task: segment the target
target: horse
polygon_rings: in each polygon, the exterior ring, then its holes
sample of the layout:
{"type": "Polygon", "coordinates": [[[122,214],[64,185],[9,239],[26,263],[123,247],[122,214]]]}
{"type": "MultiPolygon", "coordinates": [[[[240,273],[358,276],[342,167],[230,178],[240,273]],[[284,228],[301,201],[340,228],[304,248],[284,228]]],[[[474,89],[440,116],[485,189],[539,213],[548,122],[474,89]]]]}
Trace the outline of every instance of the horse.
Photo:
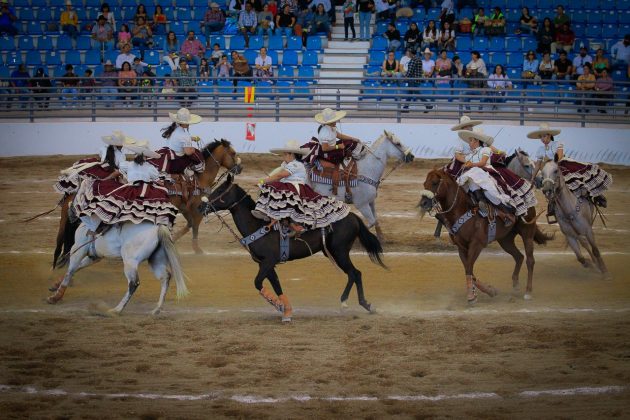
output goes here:
{"type": "Polygon", "coordinates": [[[476,288],[492,297],[498,293],[494,287],[485,285],[476,278],[473,271],[474,265],[481,252],[487,245],[492,236],[490,230],[495,229],[494,237],[502,248],[514,258],[515,266],[512,276],[513,286],[515,292],[519,290],[519,274],[523,261],[523,255],[516,246],[514,242],[516,235],[521,235],[525,248],[528,277],[524,299],[530,300],[532,292],[533,272],[535,261],[533,253],[534,242],[543,245],[554,237],[541,232],[536,224],[536,213],[534,207],[529,208],[526,217],[520,217],[512,226],[506,227],[502,218],[495,217],[492,226],[488,219],[479,215],[473,208],[473,204],[468,194],[456,182],[451,176],[442,169],[434,169],[427,174],[419,205],[422,217],[427,212],[435,211],[435,217],[448,227],[451,239],[458,249],[460,258],[464,266],[468,291],[468,302],[472,304],[477,300],[476,288]]]}
{"type": "MultiPolygon", "coordinates": [[[[398,159],[400,163],[408,163],[414,161],[414,156],[407,147],[402,144],[395,134],[385,131],[369,148],[366,155],[361,159],[357,161],[357,171],[358,181],[357,186],[352,189],[353,204],[366,219],[370,228],[374,226],[378,237],[381,241],[383,237],[377,218],[375,207],[377,191],[387,164],[387,158],[393,158],[398,159]]],[[[333,189],[330,184],[317,183],[310,180],[309,185],[318,193],[325,196],[331,196],[333,189]]],[[[339,186],[336,198],[342,201],[345,199],[345,187],[339,186]]]]}
{"type": "MultiPolygon", "coordinates": [[[[290,239],[290,244],[288,260],[307,258],[321,251],[339,268],[346,274],[348,278],[346,286],[341,296],[342,307],[347,307],[348,297],[353,285],[356,285],[359,305],[371,313],[375,310],[365,298],[361,273],[353,264],[350,257],[350,251],[357,237],[370,257],[371,261],[385,268],[382,258],[382,247],[377,237],[370,232],[359,216],[351,212],[346,217],[332,224],[330,228],[311,230],[302,233],[299,238],[290,239]]],[[[288,298],[284,294],[275,267],[280,261],[279,232],[271,230],[265,235],[251,243],[247,248],[253,260],[258,263],[259,269],[254,281],[255,288],[279,311],[283,313],[283,322],[290,322],[292,311],[288,298]],[[269,280],[279,301],[269,292],[264,291],[263,284],[265,278],[269,280]]],[[[213,191],[202,204],[200,211],[205,214],[229,209],[239,233],[245,238],[265,227],[268,223],[254,217],[251,212],[255,207],[255,203],[251,196],[233,181],[232,175],[228,175],[227,180],[213,191]]]]}
{"type": "Polygon", "coordinates": [[[592,227],[596,214],[595,206],[586,196],[578,196],[570,191],[565,182],[556,162],[549,160],[544,165],[542,169],[542,191],[547,199],[554,202],[557,221],[561,230],[582,266],[588,269],[593,265],[583,257],[580,246],[587,250],[593,262],[605,278],[610,276],[595,240],[595,236],[592,227]]]}
{"type": "Polygon", "coordinates": [[[48,303],[55,304],[62,299],[73,276],[76,272],[93,264],[103,258],[122,258],[124,266],[124,271],[128,284],[128,290],[118,305],[109,311],[114,314],[120,314],[129,301],[139,285],[138,267],[141,262],[147,260],[153,273],[161,282],[161,290],[158,303],[151,314],[158,314],[162,307],[171,277],[175,279],[178,299],[188,294],[183,272],[176,249],[168,228],[162,225],[159,226],[149,222],[144,222],[137,224],[126,222],[115,225],[101,236],[97,236],[94,240],[90,239],[87,234],[87,227],[81,224],[76,231],[74,244],[70,253],[68,269],[64,277],[49,289],[55,293],[47,298],[48,303]]]}
{"type": "MultiPolygon", "coordinates": [[[[205,161],[205,168],[203,173],[198,176],[198,187],[207,192],[212,185],[221,166],[236,174],[241,172],[241,162],[229,141],[222,139],[207,144],[202,150],[205,161]]],[[[78,220],[71,221],[69,218],[71,205],[75,195],[64,195],[58,205],[61,207],[61,212],[52,265],[53,269],[63,267],[67,262],[67,256],[74,242],[74,233],[80,224],[78,220]],[[70,229],[67,235],[65,229],[70,229]],[[59,259],[63,252],[64,257],[59,259]]],[[[175,241],[182,237],[192,228],[193,234],[192,243],[195,253],[199,254],[203,252],[198,244],[198,236],[199,226],[203,218],[197,210],[200,203],[200,195],[192,194],[186,203],[181,195],[170,195],[171,201],[183,215],[188,224],[173,236],[175,241]]]]}

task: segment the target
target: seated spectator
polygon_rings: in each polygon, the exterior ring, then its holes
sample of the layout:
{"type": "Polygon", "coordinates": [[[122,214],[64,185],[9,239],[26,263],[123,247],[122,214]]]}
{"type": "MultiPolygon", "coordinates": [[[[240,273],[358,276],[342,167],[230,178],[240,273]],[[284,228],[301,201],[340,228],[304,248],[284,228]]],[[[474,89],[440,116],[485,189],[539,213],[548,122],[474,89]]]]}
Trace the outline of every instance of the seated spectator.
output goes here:
{"type": "Polygon", "coordinates": [[[412,50],[414,54],[421,45],[422,39],[419,29],[416,22],[411,22],[409,28],[406,32],[404,36],[405,46],[406,50],[412,50]]]}
{"type": "Polygon", "coordinates": [[[571,22],[569,16],[565,14],[563,5],[558,5],[556,8],[556,16],[554,17],[554,21],[553,21],[555,29],[557,30],[561,29],[564,25],[570,26],[571,22]]]}
{"type": "Polygon", "coordinates": [[[13,36],[17,35],[18,31],[14,24],[17,18],[13,9],[9,7],[8,0],[0,0],[0,35],[8,35],[13,36]]]}
{"type": "Polygon", "coordinates": [[[436,60],[435,67],[435,75],[437,79],[436,85],[450,83],[452,72],[453,62],[448,58],[446,49],[442,49],[440,53],[440,57],[436,60]]]}
{"type": "Polygon", "coordinates": [[[614,44],[611,48],[611,53],[613,60],[613,69],[626,69],[630,64],[630,34],[626,34],[623,40],[621,40],[614,44]]]}
{"type": "MultiPolygon", "coordinates": [[[[506,96],[507,90],[512,88],[512,84],[504,70],[503,65],[496,65],[493,74],[490,75],[488,79],[488,86],[491,90],[488,94],[493,97],[488,100],[492,103],[496,103],[505,102],[502,98],[506,96]]],[[[493,105],[492,110],[497,109],[497,105],[493,105]]]]}
{"type": "Polygon", "coordinates": [[[267,55],[267,49],[263,46],[255,60],[255,75],[258,80],[267,80],[273,76],[272,58],[267,55]]]}
{"type": "Polygon", "coordinates": [[[212,71],[208,61],[206,58],[202,58],[200,64],[198,68],[198,73],[199,81],[206,82],[212,77],[212,71]]]}
{"type": "Polygon", "coordinates": [[[472,27],[473,36],[478,36],[487,35],[486,29],[491,25],[491,21],[489,19],[485,14],[485,11],[483,7],[480,7],[475,15],[474,15],[472,27]]]}
{"type": "MultiPolygon", "coordinates": [[[[407,83],[410,89],[407,93],[408,95],[406,101],[407,102],[403,107],[403,112],[407,112],[409,106],[408,103],[413,100],[415,103],[418,99],[423,102],[429,102],[421,95],[419,95],[417,89],[423,81],[422,80],[424,72],[423,65],[423,61],[420,57],[414,56],[410,61],[408,65],[408,70],[404,77],[407,78],[407,83]]],[[[428,113],[434,107],[431,105],[427,105],[424,113],[428,113]]]]}
{"type": "Polygon", "coordinates": [[[144,60],[144,54],[146,49],[152,45],[152,37],[153,33],[150,27],[147,23],[144,17],[141,16],[137,18],[137,22],[132,31],[132,42],[133,46],[138,47],[140,51],[141,57],[144,60]]]}
{"type": "Polygon", "coordinates": [[[567,57],[567,53],[564,49],[560,53],[559,59],[555,60],[554,65],[554,71],[552,79],[557,80],[570,80],[573,75],[573,67],[571,61],[567,57]]]}
{"type": "Polygon", "coordinates": [[[196,95],[195,95],[197,83],[195,76],[191,69],[189,68],[187,60],[182,58],[180,61],[180,67],[173,72],[173,78],[176,85],[181,107],[188,108],[192,107],[192,101],[196,99],[196,95]]]}
{"type": "Polygon", "coordinates": [[[119,93],[122,93],[121,99],[123,99],[123,106],[127,108],[131,108],[131,103],[135,98],[136,89],[137,83],[137,76],[136,72],[132,69],[131,64],[128,60],[122,63],[121,69],[118,73],[118,89],[119,93]],[[128,102],[126,101],[129,96],[130,101],[128,102]]]}
{"type": "Polygon", "coordinates": [[[567,24],[563,24],[560,29],[556,29],[555,34],[555,41],[551,45],[551,51],[554,55],[558,49],[562,49],[568,53],[572,50],[575,39],[575,35],[573,31],[572,31],[567,24]]]}
{"type": "Polygon", "coordinates": [[[21,102],[21,108],[26,108],[26,103],[29,99],[29,81],[31,77],[27,69],[25,64],[20,64],[17,69],[12,72],[10,76],[10,84],[11,88],[10,92],[13,97],[17,99],[21,102]]]}
{"type": "MultiPolygon", "coordinates": [[[[182,58],[184,58],[188,61],[194,61],[196,65],[200,65],[201,59],[205,53],[205,47],[195,36],[194,31],[188,31],[186,40],[182,43],[181,48],[181,52],[182,58]]],[[[251,5],[250,8],[251,11],[251,5]]]]}
{"type": "Polygon", "coordinates": [[[342,7],[344,19],[344,31],[345,35],[344,40],[348,40],[349,32],[349,28],[352,33],[352,40],[356,40],[356,32],[354,24],[354,17],[356,4],[355,4],[354,0],[345,0],[342,7]]]}
{"type": "Polygon", "coordinates": [[[320,32],[325,32],[329,40],[331,40],[331,33],[330,20],[329,16],[325,11],[324,7],[320,2],[317,6],[316,11],[312,18],[309,31],[309,35],[314,35],[320,32]]]}
{"type": "Polygon", "coordinates": [[[118,73],[115,69],[113,63],[109,60],[107,60],[104,65],[104,70],[101,75],[100,80],[100,92],[103,96],[100,97],[100,100],[104,101],[106,107],[112,107],[111,101],[116,99],[118,92],[117,85],[118,87],[118,73]]]}
{"type": "Polygon", "coordinates": [[[151,28],[154,34],[158,35],[162,35],[166,34],[166,25],[169,23],[161,5],[156,5],[155,10],[153,16],[153,22],[151,28]]]}
{"type": "Polygon", "coordinates": [[[596,77],[600,77],[603,70],[610,70],[610,66],[608,58],[604,56],[604,50],[600,48],[596,51],[596,56],[593,62],[593,66],[594,72],[596,77]]]}
{"type": "MultiPolygon", "coordinates": [[[[334,7],[332,7],[332,0],[314,0],[310,3],[310,7],[316,11],[320,3],[324,8],[325,13],[329,16],[330,24],[332,27],[336,22],[336,12],[334,7]]],[[[298,4],[299,6],[299,1],[298,4]]]]}
{"type": "MultiPolygon", "coordinates": [[[[63,100],[67,100],[69,99],[74,101],[78,98],[76,96],[78,92],[77,87],[79,85],[79,81],[78,77],[74,72],[74,67],[70,64],[65,65],[66,73],[62,77],[62,85],[63,87],[61,92],[63,96],[60,98],[63,100]],[[67,95],[73,95],[71,96],[65,96],[67,95]]],[[[62,106],[66,107],[67,103],[62,106]]],[[[72,104],[73,108],[76,105],[72,104]]]]}
{"type": "Polygon", "coordinates": [[[91,100],[92,98],[91,94],[93,93],[96,85],[96,81],[93,77],[93,71],[90,69],[86,69],[83,77],[80,82],[80,89],[79,93],[82,94],[78,97],[82,100],[91,100]]]}
{"type": "Polygon", "coordinates": [[[538,53],[550,52],[552,43],[555,39],[555,30],[551,21],[549,18],[545,18],[542,26],[537,33],[537,39],[538,43],[537,50],[538,53]]]}
{"type": "Polygon", "coordinates": [[[587,63],[591,65],[591,74],[592,72],[592,65],[593,59],[588,53],[586,47],[581,47],[579,53],[573,60],[574,77],[577,77],[583,74],[584,70],[583,71],[584,67],[587,63]]]}
{"type": "Polygon", "coordinates": [[[228,7],[228,16],[238,18],[241,11],[244,10],[244,1],[242,0],[230,0],[228,7]]]}
{"type": "Polygon", "coordinates": [[[217,32],[221,32],[225,25],[226,20],[226,16],[220,8],[219,4],[215,2],[210,2],[208,9],[206,10],[202,24],[205,30],[206,40],[206,47],[209,47],[210,34],[217,32]]]}
{"type": "Polygon", "coordinates": [[[613,81],[611,77],[610,77],[606,68],[602,68],[600,76],[596,81],[594,89],[596,98],[601,99],[595,104],[598,105],[598,112],[603,113],[608,113],[604,107],[609,106],[609,102],[603,99],[610,99],[614,96],[612,95],[613,87],[613,81]]]}
{"type": "Polygon", "coordinates": [[[391,78],[396,79],[401,77],[400,63],[396,60],[394,51],[389,51],[386,58],[383,62],[382,67],[381,76],[385,78],[391,78]]]}
{"type": "Polygon", "coordinates": [[[527,54],[525,59],[523,63],[521,78],[524,79],[533,80],[537,76],[540,63],[536,57],[536,53],[531,49],[527,54]]]}
{"type": "Polygon", "coordinates": [[[165,78],[161,92],[164,96],[165,94],[164,99],[168,100],[172,100],[174,96],[169,96],[176,93],[176,84],[174,80],[172,78],[171,74],[165,74],[165,78]]]}
{"type": "Polygon", "coordinates": [[[484,60],[480,57],[480,53],[477,51],[472,51],[471,56],[471,61],[466,65],[466,69],[465,73],[466,77],[470,77],[474,76],[476,77],[483,76],[484,78],[488,76],[488,72],[484,60]]]}
{"type": "Polygon", "coordinates": [[[100,50],[109,49],[113,49],[114,45],[113,29],[107,22],[105,17],[102,14],[98,19],[97,23],[93,26],[91,34],[91,40],[92,48],[100,50]]]}
{"type": "Polygon", "coordinates": [[[275,22],[275,33],[279,33],[281,35],[291,35],[294,27],[296,23],[296,16],[292,13],[289,5],[285,4],[282,10],[282,12],[276,15],[275,22]]]}
{"type": "Polygon", "coordinates": [[[122,45],[122,49],[121,53],[117,56],[116,63],[116,68],[118,69],[122,69],[122,66],[124,62],[129,62],[130,64],[134,62],[135,55],[130,52],[131,50],[131,45],[127,43],[127,44],[122,45]]]}
{"type": "MultiPolygon", "coordinates": [[[[269,9],[268,5],[266,4],[262,6],[263,10],[258,13],[257,19],[258,23],[258,27],[257,31],[258,35],[270,35],[274,33],[275,26],[273,13],[269,9]]],[[[292,31],[288,31],[288,35],[290,35],[292,31]]]]}
{"type": "Polygon", "coordinates": [[[60,25],[63,32],[67,34],[72,38],[76,40],[79,33],[78,16],[76,12],[73,8],[72,4],[70,0],[65,2],[66,8],[60,15],[60,25]]]}
{"type": "Polygon", "coordinates": [[[408,70],[408,65],[411,60],[415,55],[415,51],[411,49],[407,49],[404,56],[403,56],[399,62],[399,70],[402,75],[406,74],[408,70]]]}
{"type": "Polygon", "coordinates": [[[225,80],[229,79],[231,74],[232,68],[232,64],[228,61],[227,56],[228,55],[223,54],[220,60],[217,64],[216,66],[217,72],[217,79],[221,79],[225,80]]]}
{"type": "Polygon", "coordinates": [[[133,23],[137,24],[140,18],[143,18],[146,23],[148,20],[148,16],[145,5],[141,3],[136,7],[136,12],[133,18],[133,23]]]}
{"type": "Polygon", "coordinates": [[[52,84],[50,78],[45,73],[42,67],[38,68],[34,77],[29,81],[29,85],[33,93],[35,94],[34,99],[38,104],[38,108],[49,108],[50,95],[52,90],[52,84]]]}
{"type": "Polygon", "coordinates": [[[537,19],[536,17],[530,15],[529,8],[527,7],[523,7],[521,16],[519,20],[520,27],[517,33],[530,34],[536,34],[538,30],[537,19]]]}
{"type": "Polygon", "coordinates": [[[132,65],[132,70],[134,70],[138,76],[140,76],[144,74],[146,70],[147,66],[148,67],[146,63],[143,63],[139,57],[134,57],[132,65]]]}
{"type": "Polygon", "coordinates": [[[461,78],[465,77],[465,69],[464,65],[461,60],[461,58],[457,55],[456,54],[453,58],[452,63],[453,61],[451,77],[454,78],[461,78]]]}
{"type": "Polygon", "coordinates": [[[506,21],[500,7],[494,7],[494,11],[490,18],[491,24],[490,28],[487,28],[488,34],[490,36],[494,36],[505,35],[505,27],[506,21]]]}
{"type": "Polygon", "coordinates": [[[549,52],[545,52],[543,55],[543,58],[539,65],[538,70],[538,74],[541,80],[548,80],[552,79],[554,72],[554,64],[551,59],[551,56],[549,52]]]}
{"type": "Polygon", "coordinates": [[[441,10],[440,17],[440,23],[442,28],[444,28],[444,24],[448,22],[449,26],[454,24],[455,19],[454,8],[454,4],[453,0],[443,0],[440,6],[441,10]]]}
{"type": "Polygon", "coordinates": [[[132,35],[127,24],[122,24],[121,27],[120,31],[118,33],[118,40],[117,47],[122,50],[123,45],[127,44],[131,44],[131,41],[132,35]]]}
{"type": "Polygon", "coordinates": [[[222,56],[224,56],[224,52],[220,49],[220,45],[216,42],[213,46],[213,49],[210,57],[214,67],[215,66],[220,62],[222,56]]]}
{"type": "Polygon", "coordinates": [[[176,70],[179,66],[179,60],[180,44],[178,39],[173,31],[169,31],[169,32],[164,40],[163,47],[162,46],[163,54],[162,61],[167,63],[170,67],[172,71],[176,70]]]}
{"type": "Polygon", "coordinates": [[[429,48],[425,48],[423,52],[422,67],[422,73],[424,78],[430,78],[434,77],[435,67],[435,62],[432,58],[433,53],[429,48]]]}
{"type": "MultiPolygon", "coordinates": [[[[592,97],[592,93],[595,88],[595,76],[591,72],[591,68],[592,68],[590,63],[586,63],[583,68],[583,73],[578,77],[576,85],[576,90],[580,93],[580,97],[586,98],[578,101],[578,105],[584,106],[584,110],[587,114],[590,110],[586,107],[592,105],[592,101],[586,99],[592,97]]],[[[582,109],[578,109],[578,112],[582,112],[582,109]]]]}
{"type": "Polygon", "coordinates": [[[105,17],[106,21],[110,26],[111,27],[113,32],[117,31],[116,30],[116,23],[114,15],[114,13],[112,12],[108,3],[103,3],[101,6],[99,14],[97,17],[97,20],[101,16],[105,17]]]}
{"type": "Polygon", "coordinates": [[[232,62],[234,79],[233,83],[236,88],[239,77],[240,78],[252,78],[253,74],[252,70],[249,65],[246,58],[242,55],[238,54],[239,53],[233,50],[231,54],[232,62]]]}
{"type": "Polygon", "coordinates": [[[239,13],[238,24],[239,30],[243,35],[245,39],[245,44],[246,48],[249,48],[249,34],[255,34],[258,22],[257,19],[257,15],[253,8],[251,3],[247,2],[244,9],[239,13]]]}
{"type": "Polygon", "coordinates": [[[437,48],[437,29],[435,25],[435,20],[430,20],[424,30],[422,34],[422,42],[421,47],[426,49],[427,48],[437,48]]]}
{"type": "Polygon", "coordinates": [[[388,51],[395,51],[400,48],[401,44],[401,38],[400,33],[393,23],[389,23],[387,31],[383,34],[388,41],[388,51]]]}
{"type": "Polygon", "coordinates": [[[450,51],[455,51],[455,31],[451,29],[450,22],[444,22],[442,29],[438,33],[438,47],[450,51]]]}
{"type": "Polygon", "coordinates": [[[278,5],[276,1],[274,0],[268,0],[266,4],[269,6],[269,10],[272,14],[274,18],[274,22],[276,17],[278,13],[278,5]]]}

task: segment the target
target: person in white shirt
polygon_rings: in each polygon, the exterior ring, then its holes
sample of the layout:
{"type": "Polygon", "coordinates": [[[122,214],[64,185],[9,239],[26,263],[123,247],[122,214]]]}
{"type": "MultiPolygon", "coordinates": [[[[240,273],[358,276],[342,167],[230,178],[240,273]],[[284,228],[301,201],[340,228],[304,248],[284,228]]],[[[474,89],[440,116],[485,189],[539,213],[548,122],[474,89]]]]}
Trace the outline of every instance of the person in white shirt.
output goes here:
{"type": "Polygon", "coordinates": [[[151,163],[157,167],[159,171],[164,172],[177,174],[182,173],[188,168],[198,173],[204,172],[205,166],[205,161],[203,155],[196,145],[196,141],[191,135],[189,131],[189,126],[201,122],[202,117],[191,113],[187,108],[181,108],[175,114],[169,113],[172,124],[162,129],[162,137],[168,140],[168,146],[157,151],[160,156],[159,160],[152,160],[151,163]]]}
{"type": "Polygon", "coordinates": [[[333,163],[338,164],[342,162],[345,157],[351,155],[361,141],[358,139],[345,134],[341,133],[337,127],[337,122],[347,115],[345,111],[335,111],[329,108],[325,108],[322,112],[315,115],[315,119],[320,125],[318,129],[317,138],[319,143],[319,147],[316,153],[318,157],[333,163]]]}
{"type": "Polygon", "coordinates": [[[401,58],[399,63],[401,71],[402,74],[406,74],[408,70],[408,65],[414,55],[414,54],[413,50],[409,48],[405,51],[405,55],[401,58]]]}
{"type": "Polygon", "coordinates": [[[587,62],[592,64],[593,60],[591,56],[587,54],[587,49],[581,46],[579,54],[573,59],[574,74],[576,78],[584,73],[584,66],[587,62]]]}
{"type": "MultiPolygon", "coordinates": [[[[512,89],[512,84],[504,70],[501,64],[496,65],[494,73],[489,76],[488,81],[488,87],[494,91],[489,92],[493,98],[488,99],[489,102],[494,103],[499,103],[504,101],[501,98],[507,94],[507,89],[512,89]]],[[[492,109],[497,109],[497,105],[493,105],[492,109]]]]}
{"type": "Polygon", "coordinates": [[[614,44],[611,48],[611,53],[613,60],[612,65],[613,69],[619,69],[626,70],[630,63],[630,34],[626,34],[623,40],[621,40],[614,44]]]}
{"type": "Polygon", "coordinates": [[[441,11],[440,18],[441,26],[444,27],[444,23],[447,22],[452,25],[455,19],[454,8],[454,4],[453,0],[444,0],[441,4],[441,11]]]}
{"type": "Polygon", "coordinates": [[[267,49],[264,47],[262,47],[259,54],[255,60],[255,77],[260,80],[266,80],[273,76],[272,61],[271,57],[267,56],[267,49]]]}
{"type": "Polygon", "coordinates": [[[473,76],[469,73],[477,72],[475,73],[479,74],[484,77],[488,77],[488,71],[484,61],[481,57],[479,51],[472,51],[471,56],[471,60],[466,66],[466,70],[467,76],[473,76]]]}
{"type": "Polygon", "coordinates": [[[432,78],[434,74],[435,66],[435,62],[432,58],[433,53],[429,48],[425,48],[423,52],[422,67],[423,76],[426,78],[432,78]]]}

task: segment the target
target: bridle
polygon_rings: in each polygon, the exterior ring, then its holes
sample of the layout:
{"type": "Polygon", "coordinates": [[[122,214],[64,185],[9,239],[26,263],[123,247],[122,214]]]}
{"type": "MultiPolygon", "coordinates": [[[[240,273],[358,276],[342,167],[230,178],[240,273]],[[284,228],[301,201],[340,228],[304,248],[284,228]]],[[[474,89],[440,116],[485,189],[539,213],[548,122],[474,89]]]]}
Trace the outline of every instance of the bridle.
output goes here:
{"type": "MultiPolygon", "coordinates": [[[[405,163],[405,159],[411,153],[411,148],[408,148],[405,150],[402,149],[402,144],[394,142],[389,133],[386,131],[385,137],[398,151],[402,153],[402,157],[398,161],[396,165],[385,175],[379,180],[379,184],[386,180],[391,174],[405,163]]],[[[375,155],[374,155],[380,162],[381,158],[375,155]]]]}
{"type": "Polygon", "coordinates": [[[456,193],[452,203],[447,210],[442,210],[441,204],[436,198],[440,191],[444,177],[440,177],[440,180],[434,194],[431,190],[426,190],[431,192],[433,196],[431,197],[432,203],[432,207],[429,211],[429,214],[435,217],[435,216],[448,213],[452,211],[456,205],[459,193],[461,186],[457,185],[456,193]],[[433,209],[436,211],[432,213],[433,209]]]}

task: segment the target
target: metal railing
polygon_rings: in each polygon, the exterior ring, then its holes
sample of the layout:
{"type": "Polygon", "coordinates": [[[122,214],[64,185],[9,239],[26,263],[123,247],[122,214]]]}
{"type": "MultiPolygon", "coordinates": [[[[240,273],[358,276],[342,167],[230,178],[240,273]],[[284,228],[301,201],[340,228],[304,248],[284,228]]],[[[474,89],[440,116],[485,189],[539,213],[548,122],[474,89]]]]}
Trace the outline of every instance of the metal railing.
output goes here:
{"type": "Polygon", "coordinates": [[[366,77],[362,79],[337,77],[333,79],[313,78],[276,77],[263,82],[248,78],[239,78],[235,87],[232,82],[213,79],[190,87],[172,87],[173,92],[165,91],[164,77],[149,78],[141,77],[150,84],[140,86],[94,87],[57,85],[50,88],[12,87],[0,87],[0,118],[4,120],[25,120],[33,122],[56,118],[95,121],[100,119],[137,118],[156,121],[165,117],[166,112],[185,105],[210,120],[257,119],[276,121],[311,118],[313,110],[328,107],[350,111],[350,117],[355,120],[388,119],[396,122],[427,119],[456,119],[464,113],[471,113],[488,120],[505,120],[518,122],[522,125],[527,121],[557,121],[577,123],[583,126],[591,124],[628,124],[630,82],[615,82],[613,91],[602,92],[577,90],[575,81],[552,81],[512,80],[515,88],[503,90],[489,89],[483,80],[457,79],[454,84],[444,83],[444,79],[401,79],[366,77]],[[254,103],[245,103],[245,88],[255,86],[254,103]]]}

